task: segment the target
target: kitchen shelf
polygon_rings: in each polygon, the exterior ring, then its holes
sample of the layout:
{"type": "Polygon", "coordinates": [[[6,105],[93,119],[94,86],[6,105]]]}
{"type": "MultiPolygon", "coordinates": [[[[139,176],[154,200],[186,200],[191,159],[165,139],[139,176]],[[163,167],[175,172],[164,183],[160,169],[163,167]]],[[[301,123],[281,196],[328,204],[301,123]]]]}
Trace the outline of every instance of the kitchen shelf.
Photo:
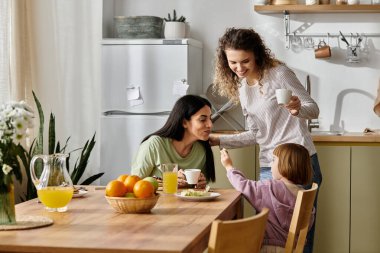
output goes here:
{"type": "Polygon", "coordinates": [[[265,14],[274,13],[282,13],[287,10],[289,13],[380,13],[380,5],[255,5],[254,10],[259,13],[265,14]]]}

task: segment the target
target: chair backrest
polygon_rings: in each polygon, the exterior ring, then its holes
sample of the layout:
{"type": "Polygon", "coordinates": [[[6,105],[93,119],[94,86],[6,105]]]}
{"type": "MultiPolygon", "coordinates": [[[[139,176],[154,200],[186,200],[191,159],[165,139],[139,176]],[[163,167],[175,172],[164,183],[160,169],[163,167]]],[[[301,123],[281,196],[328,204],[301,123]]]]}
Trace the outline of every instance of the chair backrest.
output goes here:
{"type": "Polygon", "coordinates": [[[264,237],[265,230],[269,211],[270,210],[264,207],[260,213],[252,217],[229,221],[214,220],[212,224],[208,246],[208,253],[227,253],[236,252],[243,253],[247,252],[252,253],[260,252],[261,245],[264,237]]]}
{"type": "Polygon", "coordinates": [[[285,253],[302,253],[304,248],[305,243],[311,216],[311,214],[314,202],[318,187],[317,183],[313,183],[311,189],[307,190],[302,190],[298,192],[294,210],[293,214],[285,247],[285,253]]]}

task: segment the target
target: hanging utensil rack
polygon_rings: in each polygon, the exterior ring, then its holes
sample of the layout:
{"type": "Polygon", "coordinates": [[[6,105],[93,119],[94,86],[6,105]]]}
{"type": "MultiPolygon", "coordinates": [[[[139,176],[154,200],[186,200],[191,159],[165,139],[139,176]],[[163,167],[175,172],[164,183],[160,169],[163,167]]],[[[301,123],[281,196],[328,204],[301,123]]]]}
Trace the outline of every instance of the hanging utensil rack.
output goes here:
{"type": "MultiPolygon", "coordinates": [[[[341,33],[311,33],[307,34],[294,32],[290,32],[290,16],[289,11],[285,10],[283,13],[284,13],[285,38],[285,45],[286,49],[290,49],[290,41],[291,37],[312,37],[325,38],[323,37],[330,38],[337,38],[341,37],[341,33]]],[[[343,33],[343,36],[347,38],[356,38],[360,36],[365,37],[380,37],[380,33],[343,33]]]]}

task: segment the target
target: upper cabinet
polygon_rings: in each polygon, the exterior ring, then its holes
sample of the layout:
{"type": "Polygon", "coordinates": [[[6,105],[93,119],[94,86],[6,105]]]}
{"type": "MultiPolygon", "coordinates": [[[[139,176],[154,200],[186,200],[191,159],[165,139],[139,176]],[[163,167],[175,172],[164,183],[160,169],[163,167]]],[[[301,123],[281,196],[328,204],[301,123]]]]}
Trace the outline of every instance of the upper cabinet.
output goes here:
{"type": "Polygon", "coordinates": [[[380,5],[255,5],[253,9],[257,12],[265,14],[266,13],[281,13],[285,11],[292,13],[380,13],[380,5]]]}

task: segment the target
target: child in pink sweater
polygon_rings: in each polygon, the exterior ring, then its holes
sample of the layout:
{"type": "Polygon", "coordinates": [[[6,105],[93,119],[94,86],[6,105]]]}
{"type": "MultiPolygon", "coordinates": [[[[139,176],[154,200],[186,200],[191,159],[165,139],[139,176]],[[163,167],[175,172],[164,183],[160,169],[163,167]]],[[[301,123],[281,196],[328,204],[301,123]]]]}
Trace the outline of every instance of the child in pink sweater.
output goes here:
{"type": "MultiPolygon", "coordinates": [[[[303,189],[302,185],[307,185],[311,183],[312,175],[312,170],[310,156],[308,150],[302,145],[291,143],[278,145],[273,151],[274,157],[271,168],[272,175],[273,179],[260,181],[249,180],[245,177],[242,172],[234,168],[232,161],[226,149],[221,149],[221,159],[222,165],[227,169],[227,176],[230,182],[236,190],[240,191],[256,210],[257,212],[261,212],[262,208],[266,206],[270,210],[263,243],[264,247],[268,245],[284,247],[286,242],[290,224],[292,217],[298,191],[303,189]]],[[[309,228],[314,223],[314,209],[313,211],[309,228]]]]}

